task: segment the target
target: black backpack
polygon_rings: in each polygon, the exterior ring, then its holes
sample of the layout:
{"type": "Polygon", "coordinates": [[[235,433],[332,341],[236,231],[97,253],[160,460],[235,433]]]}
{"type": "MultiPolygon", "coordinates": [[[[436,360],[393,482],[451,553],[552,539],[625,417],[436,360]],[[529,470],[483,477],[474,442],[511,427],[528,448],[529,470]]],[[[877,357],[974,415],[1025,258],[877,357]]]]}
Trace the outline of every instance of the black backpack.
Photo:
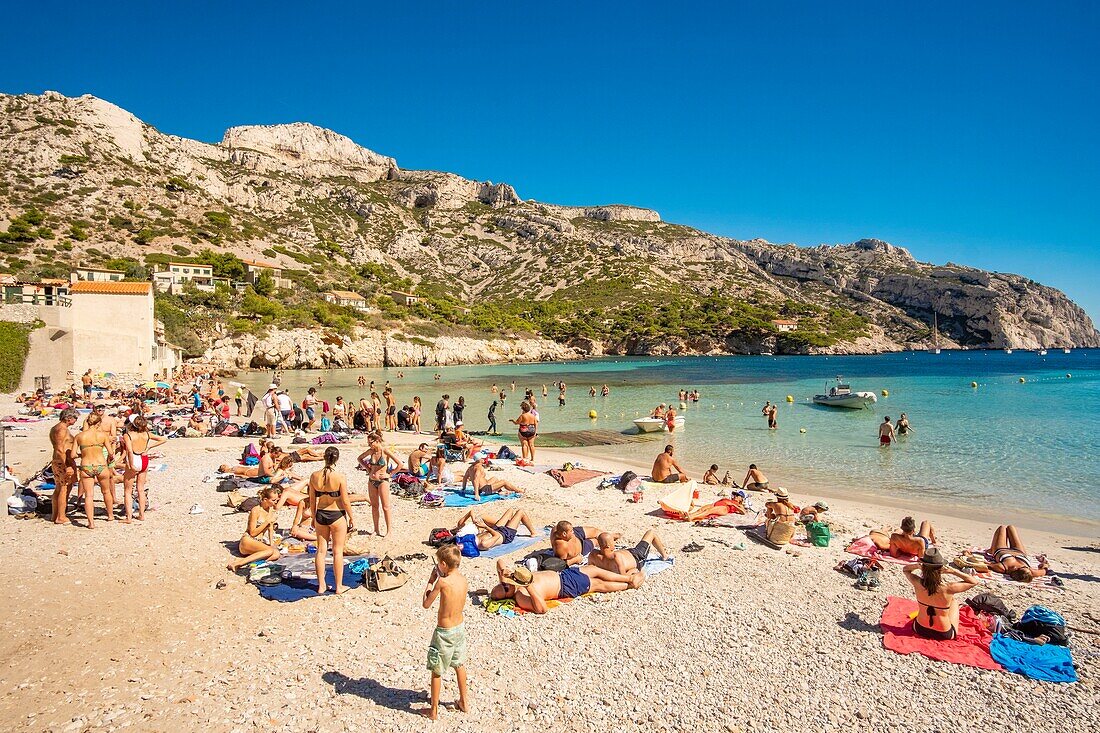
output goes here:
{"type": "Polygon", "coordinates": [[[1007,608],[1002,599],[993,594],[987,593],[982,593],[966,600],[966,604],[976,613],[985,613],[1000,616],[1005,618],[1010,622],[1015,623],[1017,616],[1015,612],[1007,608]]]}
{"type": "Polygon", "coordinates": [[[436,528],[431,531],[428,539],[427,544],[433,547],[440,547],[446,544],[451,544],[455,543],[456,539],[452,532],[448,529],[444,528],[436,528]]]}

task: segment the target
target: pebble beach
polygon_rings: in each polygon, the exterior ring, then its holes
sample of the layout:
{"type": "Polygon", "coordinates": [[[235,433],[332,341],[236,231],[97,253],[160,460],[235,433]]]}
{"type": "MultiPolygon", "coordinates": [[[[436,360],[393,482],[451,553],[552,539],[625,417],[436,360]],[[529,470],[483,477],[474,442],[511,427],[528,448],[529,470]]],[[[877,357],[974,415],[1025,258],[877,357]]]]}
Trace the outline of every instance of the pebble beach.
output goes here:
{"type": "MultiPolygon", "coordinates": [[[[913,597],[899,566],[886,566],[879,591],[857,590],[851,578],[833,570],[849,540],[873,528],[898,526],[901,509],[790,490],[799,505],[828,497],[834,540],[829,548],[792,547],[788,553],[749,542],[738,529],[694,526],[661,516],[654,495],[635,505],[616,489],[597,490],[595,479],[564,490],[549,477],[507,468],[499,475],[527,489],[519,503],[540,526],[564,519],[622,532],[631,545],[650,527],[664,537],[677,563],[636,590],[581,599],[541,616],[493,617],[471,602],[466,609],[471,710],[458,713],[453,675],[444,678],[441,718],[433,724],[416,712],[428,701],[425,654],[436,616],[419,605],[431,560],[404,562],[413,577],[404,587],[382,594],[359,590],[286,604],[262,600],[255,587],[224,569],[246,522],[203,477],[239,456],[243,438],[174,439],[159,450],[167,468],[149,476],[152,508],[144,523],[99,522],[95,530],[9,518],[0,539],[0,573],[6,598],[0,637],[0,729],[16,731],[328,731],[383,730],[527,731],[587,727],[620,731],[920,730],[925,731],[1095,731],[1100,671],[1100,635],[1076,632],[1072,646],[1081,681],[1063,686],[884,650],[878,623],[887,595],[913,597]],[[691,541],[705,546],[698,554],[679,553],[691,541]]],[[[1100,629],[1100,546],[1096,538],[1026,530],[1028,549],[1046,554],[1066,584],[1063,591],[1005,583],[982,585],[1019,612],[1035,602],[1049,605],[1081,629],[1100,629]]],[[[387,538],[366,538],[372,555],[431,553],[423,542],[433,527],[452,526],[462,509],[426,509],[395,497],[393,530],[387,538]]],[[[947,555],[988,543],[995,525],[970,518],[919,514],[932,521],[947,555]]],[[[9,465],[23,478],[47,462],[49,420],[8,435],[9,465]]],[[[586,455],[582,449],[540,450],[539,463],[576,462],[618,474],[627,467],[645,475],[649,468],[586,455]]],[[[473,591],[496,583],[493,559],[473,558],[460,565],[473,591]]],[[[350,469],[365,440],[340,447],[352,490],[365,488],[366,474],[350,469]]],[[[393,432],[385,437],[402,456],[423,437],[393,432]]],[[[491,516],[516,502],[496,502],[482,508],[491,516]]],[[[369,509],[357,504],[360,528],[369,525],[369,509]]]]}

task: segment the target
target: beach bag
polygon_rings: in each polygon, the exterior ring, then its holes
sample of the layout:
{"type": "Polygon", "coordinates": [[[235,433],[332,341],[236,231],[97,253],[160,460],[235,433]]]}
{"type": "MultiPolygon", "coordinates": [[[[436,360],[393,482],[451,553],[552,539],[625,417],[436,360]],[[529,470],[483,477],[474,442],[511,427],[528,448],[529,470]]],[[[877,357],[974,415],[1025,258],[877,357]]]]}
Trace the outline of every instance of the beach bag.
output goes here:
{"type": "Polygon", "coordinates": [[[228,494],[226,504],[229,508],[237,509],[242,505],[246,498],[239,492],[232,489],[228,494]]]}
{"type": "Polygon", "coordinates": [[[1016,622],[1016,614],[1007,607],[1002,599],[993,594],[987,593],[982,593],[966,600],[966,604],[977,613],[984,613],[992,615],[1001,616],[1012,622],[1016,622]]]}
{"type": "Polygon", "coordinates": [[[795,534],[795,525],[784,522],[773,521],[766,531],[766,538],[771,542],[777,545],[784,545],[788,544],[795,534]]]}
{"type": "Polygon", "coordinates": [[[475,534],[461,535],[455,538],[456,544],[460,547],[462,556],[469,558],[479,557],[481,553],[477,545],[477,538],[475,534]]]}
{"type": "Polygon", "coordinates": [[[220,430],[220,435],[226,437],[234,437],[241,434],[240,426],[234,423],[228,423],[220,430]]]}
{"type": "Polygon", "coordinates": [[[564,570],[568,567],[567,563],[556,556],[552,549],[543,549],[531,553],[524,557],[520,564],[524,565],[533,572],[540,571],[547,571],[560,572],[564,570]]]}
{"type": "Polygon", "coordinates": [[[808,539],[812,545],[819,547],[828,547],[831,539],[831,531],[829,527],[826,523],[819,521],[806,521],[805,526],[808,539]]]}
{"type": "Polygon", "coordinates": [[[449,529],[443,528],[437,528],[432,530],[427,541],[428,545],[438,548],[446,544],[450,544],[455,542],[455,537],[449,529]]]}
{"type": "Polygon", "coordinates": [[[251,442],[246,445],[242,451],[241,462],[244,465],[257,465],[259,461],[259,457],[260,453],[255,443],[251,442]]]}
{"type": "Polygon", "coordinates": [[[1065,620],[1060,614],[1042,605],[1034,605],[1025,610],[1019,622],[1013,625],[1013,630],[1020,632],[1032,638],[1044,635],[1049,637],[1050,643],[1061,646],[1068,646],[1069,637],[1065,628],[1065,620]]]}
{"type": "MultiPolygon", "coordinates": [[[[250,512],[254,508],[260,504],[260,499],[256,496],[252,496],[243,499],[236,507],[238,511],[245,512],[250,512]]],[[[231,494],[235,492],[231,492],[231,494]]]]}
{"type": "Polygon", "coordinates": [[[518,457],[513,451],[506,446],[501,446],[497,453],[496,458],[502,460],[513,460],[518,457]]]}
{"type": "Polygon", "coordinates": [[[368,589],[379,592],[391,590],[401,587],[409,580],[409,574],[401,568],[387,555],[382,561],[370,567],[365,574],[368,589]]]}

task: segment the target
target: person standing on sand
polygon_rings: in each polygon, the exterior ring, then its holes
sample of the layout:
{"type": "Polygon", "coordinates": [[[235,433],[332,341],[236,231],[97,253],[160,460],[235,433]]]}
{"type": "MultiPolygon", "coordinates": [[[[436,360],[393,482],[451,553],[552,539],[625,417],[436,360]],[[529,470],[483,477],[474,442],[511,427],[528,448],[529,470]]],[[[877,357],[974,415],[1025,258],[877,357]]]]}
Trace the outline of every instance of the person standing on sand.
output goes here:
{"type": "Polygon", "coordinates": [[[673,457],[674,445],[667,444],[662,453],[657,456],[651,470],[651,477],[654,482],[661,483],[682,483],[690,480],[686,472],[673,457]]]}
{"type": "Polygon", "coordinates": [[[421,424],[422,402],[419,396],[414,396],[412,406],[413,410],[411,422],[412,429],[418,436],[421,432],[421,424]]]}
{"type": "Polygon", "coordinates": [[[90,400],[92,392],[92,385],[93,381],[90,368],[82,375],[81,379],[82,387],[85,399],[90,400]]]}
{"type": "Polygon", "coordinates": [[[431,673],[431,687],[430,708],[420,711],[433,721],[437,719],[442,675],[449,668],[454,668],[460,695],[455,707],[462,712],[467,712],[466,643],[463,612],[467,596],[468,585],[464,576],[459,572],[461,553],[457,545],[448,543],[436,551],[436,563],[424,589],[422,604],[424,609],[430,609],[438,596],[440,602],[437,617],[437,626],[432,636],[427,655],[427,668],[431,673]]]}
{"type": "MultiPolygon", "coordinates": [[[[333,554],[334,593],[339,595],[350,589],[343,585],[344,546],[348,533],[354,530],[354,521],[347,491],[347,481],[344,475],[335,471],[335,466],[339,458],[339,450],[334,446],[329,446],[324,452],[324,467],[310,476],[308,485],[310,510],[314,518],[317,540],[315,568],[318,579],[317,593],[322,596],[327,590],[325,569],[327,557],[327,547],[331,542],[333,554]]],[[[371,497],[372,503],[378,500],[371,497]]]]}
{"type": "Polygon", "coordinates": [[[129,524],[132,520],[133,493],[136,488],[138,502],[137,519],[143,522],[147,503],[146,487],[149,463],[148,450],[168,441],[165,437],[150,434],[146,418],[142,415],[137,415],[128,425],[122,436],[122,445],[125,461],[125,470],[123,478],[123,499],[125,523],[129,524]]]}
{"type": "Polygon", "coordinates": [[[369,447],[358,458],[358,463],[368,471],[368,495],[372,513],[374,533],[384,538],[392,528],[390,489],[391,476],[387,465],[391,461],[399,466],[403,462],[385,445],[381,432],[373,432],[368,439],[369,447]],[[381,532],[379,525],[380,514],[385,518],[386,533],[381,532]]]}
{"type": "Polygon", "coordinates": [[[436,421],[435,432],[440,433],[444,431],[446,423],[446,416],[449,405],[450,394],[443,394],[441,398],[437,403],[435,410],[436,421]]]}
{"type": "Polygon", "coordinates": [[[101,414],[93,411],[85,422],[86,428],[75,437],[73,452],[80,454],[81,462],[78,473],[80,484],[80,489],[84,496],[85,510],[89,529],[94,528],[94,489],[98,483],[106,508],[106,521],[114,520],[114,465],[113,444],[108,435],[100,429],[101,414]]]}
{"type": "Polygon", "coordinates": [[[53,450],[51,460],[51,464],[55,487],[52,497],[52,519],[55,524],[71,524],[66,514],[69,493],[76,479],[77,471],[73,454],[74,439],[69,430],[77,423],[79,413],[73,408],[65,408],[60,413],[59,422],[52,427],[49,434],[53,450]]]}
{"type": "Polygon", "coordinates": [[[531,413],[531,404],[525,401],[521,403],[521,413],[517,419],[509,420],[518,427],[518,435],[521,446],[522,458],[528,460],[533,464],[535,460],[535,440],[538,428],[538,419],[531,413]]]}
{"type": "Polygon", "coordinates": [[[267,391],[261,399],[264,409],[265,432],[267,438],[274,438],[276,434],[276,425],[277,419],[278,401],[276,392],[277,388],[277,383],[271,382],[267,391]]]}
{"type": "Polygon", "coordinates": [[[889,416],[885,416],[883,422],[879,427],[879,433],[880,447],[888,447],[893,441],[895,437],[895,429],[892,424],[889,416]]]}
{"type": "Polygon", "coordinates": [[[318,401],[316,388],[310,387],[302,401],[302,407],[304,410],[306,418],[306,423],[304,426],[305,432],[312,432],[316,419],[316,406],[318,401]]]}

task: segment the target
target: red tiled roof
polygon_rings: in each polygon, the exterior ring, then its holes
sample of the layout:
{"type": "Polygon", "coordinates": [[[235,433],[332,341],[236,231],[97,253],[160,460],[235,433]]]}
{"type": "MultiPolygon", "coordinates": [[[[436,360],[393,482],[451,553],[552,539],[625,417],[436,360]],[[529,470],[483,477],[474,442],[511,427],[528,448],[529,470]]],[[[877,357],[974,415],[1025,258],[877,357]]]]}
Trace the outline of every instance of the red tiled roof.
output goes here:
{"type": "Polygon", "coordinates": [[[72,294],[84,293],[97,294],[144,295],[150,293],[151,283],[147,282],[130,282],[118,281],[108,282],[82,281],[71,284],[70,290],[72,294]]]}

